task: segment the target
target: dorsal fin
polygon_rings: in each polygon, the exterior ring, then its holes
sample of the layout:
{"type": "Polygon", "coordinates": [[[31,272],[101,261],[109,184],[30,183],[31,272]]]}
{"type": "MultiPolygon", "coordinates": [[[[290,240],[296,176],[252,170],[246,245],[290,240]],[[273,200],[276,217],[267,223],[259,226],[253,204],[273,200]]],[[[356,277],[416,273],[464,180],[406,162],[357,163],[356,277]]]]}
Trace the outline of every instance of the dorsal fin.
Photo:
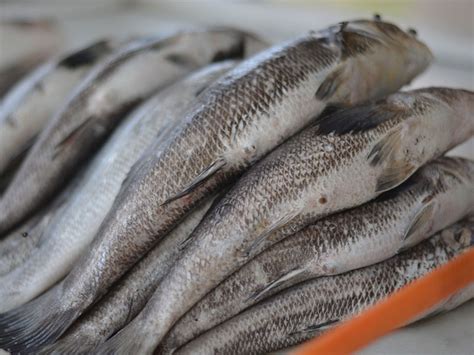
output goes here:
{"type": "Polygon", "coordinates": [[[362,132],[375,128],[382,123],[396,118],[400,113],[399,111],[392,109],[382,101],[378,103],[371,103],[350,108],[340,110],[328,115],[326,115],[317,120],[319,134],[328,134],[333,133],[339,135],[362,132]]]}

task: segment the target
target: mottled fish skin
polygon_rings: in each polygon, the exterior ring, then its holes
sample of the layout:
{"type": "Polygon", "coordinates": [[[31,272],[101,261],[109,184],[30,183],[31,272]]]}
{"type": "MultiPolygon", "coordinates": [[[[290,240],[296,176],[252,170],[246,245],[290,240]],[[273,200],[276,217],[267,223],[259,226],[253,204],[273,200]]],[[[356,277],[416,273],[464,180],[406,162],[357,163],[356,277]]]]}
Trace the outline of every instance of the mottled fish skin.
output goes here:
{"type": "Polygon", "coordinates": [[[117,129],[98,153],[87,169],[79,187],[75,191],[63,211],[54,218],[44,232],[48,238],[25,263],[6,276],[0,278],[0,312],[4,312],[24,304],[43,292],[64,277],[70,270],[79,257],[88,248],[120,189],[130,170],[150,145],[155,141],[155,153],[159,148],[159,143],[165,142],[171,130],[180,124],[187,106],[194,100],[197,94],[236,65],[236,61],[227,61],[214,64],[198,71],[159,92],[138,108],[117,129]]]}
{"type": "MultiPolygon", "coordinates": [[[[419,278],[457,256],[471,247],[474,241],[474,223],[463,221],[411,249],[388,260],[372,266],[335,276],[318,278],[295,286],[268,299],[205,333],[176,352],[181,355],[188,354],[256,354],[265,353],[289,347],[320,334],[327,328],[336,323],[354,316],[405,285],[419,278]]],[[[440,310],[444,310],[445,304],[440,304],[440,310]]]]}
{"type": "Polygon", "coordinates": [[[0,22],[0,31],[1,35],[0,48],[0,97],[11,88],[11,86],[30,70],[56,53],[62,45],[62,35],[59,27],[56,22],[48,19],[32,20],[16,18],[10,19],[2,19],[0,22]]]}
{"type": "Polygon", "coordinates": [[[307,227],[267,249],[226,279],[183,316],[168,334],[160,348],[162,352],[168,352],[181,346],[205,331],[221,323],[263,299],[295,284],[315,277],[338,274],[377,263],[387,259],[468,215],[474,211],[474,162],[460,158],[440,158],[422,168],[406,182],[399,187],[362,206],[327,217],[307,227]]]}
{"type": "Polygon", "coordinates": [[[360,205],[401,184],[421,166],[473,135],[474,93],[462,90],[438,88],[429,88],[409,92],[397,93],[375,103],[369,103],[340,111],[322,118],[280,146],[250,169],[219,202],[196,229],[189,245],[157,289],[145,308],[132,322],[102,347],[99,351],[122,352],[151,352],[180,317],[217,285],[261,251],[319,219],[335,212],[360,205]]]}
{"type": "MultiPolygon", "coordinates": [[[[302,128],[328,105],[334,103],[349,104],[382,95],[401,86],[425,69],[431,59],[431,54],[425,45],[392,24],[376,21],[353,21],[301,37],[293,41],[273,47],[245,61],[199,96],[195,108],[189,111],[185,124],[170,141],[167,148],[155,155],[151,154],[133,173],[119,194],[109,214],[102,225],[89,253],[80,261],[63,281],[60,294],[46,296],[39,301],[15,313],[0,315],[0,344],[12,349],[33,348],[57,337],[69,323],[79,315],[179,222],[201,199],[239,175],[249,166],[269,151],[302,128]],[[47,308],[57,310],[25,324],[22,320],[13,325],[26,314],[47,308]],[[387,86],[383,78],[389,68],[399,72],[387,86]],[[350,71],[357,71],[364,75],[355,80],[351,80],[350,71]],[[35,329],[43,329],[48,324],[48,332],[37,334],[35,329]],[[2,324],[8,324],[8,331],[1,332],[2,324]],[[17,344],[4,339],[13,336],[17,344]]],[[[141,343],[148,349],[124,349],[126,353],[138,351],[150,352],[161,339],[157,336],[141,343]]],[[[162,324],[167,331],[175,320],[162,324]]]]}
{"type": "Polygon", "coordinates": [[[12,161],[33,143],[34,139],[54,113],[66,99],[69,93],[87,73],[93,65],[119,45],[118,41],[110,40],[100,40],[88,46],[46,62],[24,78],[7,93],[0,103],[0,176],[3,174],[12,161]]]}
{"type": "Polygon", "coordinates": [[[216,60],[224,59],[226,55],[230,57],[241,57],[248,48],[247,43],[256,44],[258,40],[240,31],[231,29],[211,29],[207,31],[195,31],[181,32],[168,36],[137,39],[120,48],[95,66],[75,89],[63,107],[57,112],[40,135],[2,197],[0,201],[0,233],[12,227],[33,212],[46,200],[61,188],[73,174],[79,164],[89,158],[91,154],[135,105],[158,90],[191,72],[216,60]]]}
{"type": "Polygon", "coordinates": [[[144,306],[161,279],[165,276],[181,249],[181,244],[186,240],[210,207],[212,202],[213,198],[202,206],[195,209],[168,235],[121,279],[103,299],[82,317],[78,319],[58,342],[44,348],[40,353],[49,354],[88,354],[97,346],[128,323],[144,306]]]}

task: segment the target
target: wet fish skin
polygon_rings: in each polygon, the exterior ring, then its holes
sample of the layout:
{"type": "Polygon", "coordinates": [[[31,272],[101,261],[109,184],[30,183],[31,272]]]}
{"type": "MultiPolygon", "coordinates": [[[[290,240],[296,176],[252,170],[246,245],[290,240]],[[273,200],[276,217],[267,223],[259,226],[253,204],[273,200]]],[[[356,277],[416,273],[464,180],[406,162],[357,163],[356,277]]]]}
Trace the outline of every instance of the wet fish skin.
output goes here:
{"type": "Polygon", "coordinates": [[[79,187],[75,189],[66,207],[51,222],[44,232],[47,239],[24,264],[5,277],[0,277],[0,297],[3,301],[0,307],[0,311],[4,312],[28,302],[64,277],[91,243],[133,165],[139,161],[141,156],[151,144],[155,141],[154,152],[158,151],[170,132],[181,123],[185,109],[195,97],[196,93],[201,91],[236,65],[236,61],[227,61],[214,64],[199,70],[159,92],[134,111],[112,135],[88,167],[79,187]]]}
{"type": "Polygon", "coordinates": [[[118,41],[110,40],[100,40],[78,50],[48,61],[26,76],[7,93],[0,103],[0,176],[4,173],[11,162],[34,142],[34,138],[46,124],[48,120],[66,99],[68,94],[93,65],[119,45],[118,41]]]}
{"type": "Polygon", "coordinates": [[[214,198],[211,198],[208,202],[192,211],[173,231],[126,274],[92,309],[82,317],[78,319],[59,341],[41,350],[40,354],[88,354],[97,346],[121,328],[143,308],[158,283],[167,272],[176,258],[181,249],[180,244],[186,240],[210,207],[214,198]]]}
{"type": "Polygon", "coordinates": [[[76,88],[64,106],[51,121],[40,135],[17,173],[0,200],[0,233],[12,227],[37,209],[39,205],[60,189],[67,179],[73,175],[76,166],[85,161],[130,110],[138,103],[159,89],[186,75],[192,71],[213,61],[216,57],[228,54],[232,57],[245,54],[247,42],[255,43],[259,40],[234,29],[215,29],[217,30],[180,32],[166,37],[142,38],[132,41],[112,54],[94,67],[76,88]],[[237,46],[241,51],[235,52],[237,46]]]}
{"type": "MultiPolygon", "coordinates": [[[[472,222],[463,221],[446,229],[448,236],[443,232],[425,241],[411,249],[388,260],[375,265],[336,276],[317,278],[292,287],[247,310],[192,341],[175,353],[179,354],[252,354],[269,352],[292,346],[319,334],[332,325],[356,315],[398,289],[422,276],[457,256],[473,245],[474,226],[472,222]]],[[[442,303],[438,310],[445,311],[442,303]]]]}
{"type": "MultiPolygon", "coordinates": [[[[0,316],[0,327],[8,323],[8,330],[0,334],[0,344],[8,348],[20,349],[25,347],[34,348],[53,340],[98,297],[104,292],[163,236],[178,223],[185,214],[205,196],[241,173],[244,169],[308,123],[314,115],[318,115],[327,105],[336,102],[350,104],[353,90],[359,93],[357,99],[364,100],[403,85],[408,79],[405,75],[408,61],[419,73],[425,69],[431,58],[431,54],[425,45],[396,27],[382,22],[375,24],[371,21],[356,21],[336,26],[324,32],[310,34],[288,43],[274,47],[244,62],[199,96],[196,108],[189,111],[187,124],[171,139],[167,148],[156,156],[150,156],[134,171],[117,198],[111,212],[102,225],[89,254],[75,267],[63,282],[60,293],[47,295],[21,310],[0,316]],[[371,87],[374,80],[370,75],[381,72],[368,67],[366,63],[378,63],[383,56],[401,56],[398,74],[388,87],[371,87]],[[361,63],[361,57],[364,61],[358,69],[367,75],[356,81],[346,80],[344,67],[361,63]],[[24,315],[40,312],[41,309],[55,309],[55,312],[32,319],[26,325],[24,315]],[[47,323],[48,331],[36,336],[36,329],[43,329],[47,323]],[[15,336],[17,344],[11,344],[6,338],[15,336]]],[[[148,353],[154,345],[142,341],[148,353]]],[[[172,325],[165,322],[164,327],[172,325]]]]}
{"type": "Polygon", "coordinates": [[[145,308],[131,323],[103,346],[98,351],[151,352],[179,318],[211,290],[232,273],[266,248],[321,218],[333,213],[360,205],[399,185],[424,164],[472,136],[474,129],[474,123],[471,118],[474,111],[474,93],[462,90],[429,88],[394,94],[380,101],[350,108],[322,118],[314,125],[304,130],[284,143],[250,169],[220,201],[193,233],[192,241],[157,289],[145,308]]]}
{"type": "Polygon", "coordinates": [[[406,249],[466,216],[474,211],[474,162],[460,158],[440,158],[422,168],[406,182],[399,187],[362,206],[328,217],[308,226],[264,251],[226,279],[200,301],[175,324],[160,347],[161,352],[170,352],[208,330],[264,299],[297,283],[321,276],[334,275],[374,264],[385,260],[395,255],[402,249],[406,249]]]}
{"type": "Polygon", "coordinates": [[[8,18],[0,20],[0,32],[2,36],[0,63],[0,97],[9,90],[11,86],[30,70],[56,53],[62,45],[63,40],[61,31],[58,25],[55,21],[48,19],[35,19],[8,18]]]}

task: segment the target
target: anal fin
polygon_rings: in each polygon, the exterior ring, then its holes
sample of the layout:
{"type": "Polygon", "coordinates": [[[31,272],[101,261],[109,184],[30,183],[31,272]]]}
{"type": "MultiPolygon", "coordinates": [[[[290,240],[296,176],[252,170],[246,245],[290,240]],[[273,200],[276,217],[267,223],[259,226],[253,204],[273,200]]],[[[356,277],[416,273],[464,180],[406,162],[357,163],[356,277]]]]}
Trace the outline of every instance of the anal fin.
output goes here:
{"type": "Polygon", "coordinates": [[[192,181],[187,185],[179,192],[172,196],[166,199],[161,205],[164,205],[180,198],[190,193],[197,187],[202,184],[208,179],[225,166],[226,163],[224,159],[220,158],[216,160],[205,169],[192,181]]]}

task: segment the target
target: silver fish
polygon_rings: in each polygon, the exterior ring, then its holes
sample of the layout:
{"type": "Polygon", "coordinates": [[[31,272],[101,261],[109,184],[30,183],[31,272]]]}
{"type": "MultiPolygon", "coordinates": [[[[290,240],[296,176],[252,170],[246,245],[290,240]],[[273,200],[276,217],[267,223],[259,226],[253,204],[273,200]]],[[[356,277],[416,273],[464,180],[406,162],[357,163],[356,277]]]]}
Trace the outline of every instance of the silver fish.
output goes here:
{"type": "Polygon", "coordinates": [[[425,166],[401,186],[360,207],[330,216],[306,227],[297,233],[264,251],[225,280],[184,315],[168,334],[160,349],[168,351],[178,348],[205,331],[221,323],[263,299],[297,283],[320,276],[339,274],[383,261],[474,212],[474,162],[460,158],[442,158],[425,166]]]}
{"type": "MultiPolygon", "coordinates": [[[[321,113],[326,106],[333,103],[349,104],[383,95],[400,87],[426,68],[431,59],[431,54],[425,45],[393,25],[385,22],[360,20],[333,26],[321,32],[311,33],[288,43],[275,46],[245,61],[199,96],[195,106],[188,112],[185,124],[177,131],[163,150],[149,156],[135,169],[119,194],[109,214],[102,225],[89,252],[63,281],[59,292],[47,295],[13,313],[0,315],[0,344],[13,349],[34,348],[55,340],[76,318],[167,233],[203,198],[234,178],[277,145],[309,123],[312,117],[321,113]],[[398,72],[390,80],[386,80],[388,70],[398,72]],[[47,324],[48,330],[39,334],[35,329],[44,329],[47,324]],[[350,74],[356,71],[362,75],[355,77],[350,74]],[[45,313],[45,309],[54,309],[54,312],[45,313]],[[10,342],[11,337],[16,339],[16,345],[10,342]]],[[[163,323],[167,329],[171,324],[163,323]]]]}
{"type": "Polygon", "coordinates": [[[118,44],[111,40],[100,40],[86,47],[45,63],[28,75],[10,90],[0,103],[0,176],[4,173],[10,163],[33,143],[34,139],[54,113],[66,99],[69,93],[80,79],[84,77],[92,65],[111,52],[118,44]]]}
{"type": "Polygon", "coordinates": [[[341,210],[357,206],[402,183],[422,165],[470,137],[474,131],[474,93],[462,90],[430,88],[391,95],[385,99],[341,111],[321,118],[318,122],[287,141],[250,169],[210,212],[193,233],[190,243],[140,314],[125,328],[105,344],[99,351],[151,352],[179,318],[218,284],[264,249],[323,217],[341,210]]]}
{"type": "Polygon", "coordinates": [[[18,80],[29,71],[51,56],[56,53],[61,46],[63,39],[58,24],[54,21],[46,19],[28,19],[13,18],[0,20],[0,32],[1,36],[0,47],[0,97],[18,80]]]}
{"type": "Polygon", "coordinates": [[[0,233],[10,228],[34,211],[46,200],[61,188],[67,179],[71,177],[79,164],[87,159],[92,151],[98,146],[115,127],[132,107],[158,90],[191,72],[214,61],[230,57],[242,57],[249,48],[248,43],[255,44],[258,40],[237,30],[229,29],[214,29],[216,30],[180,32],[166,37],[143,38],[132,41],[109,56],[95,66],[75,89],[63,107],[56,114],[39,137],[0,200],[0,233]]]}
{"type": "MultiPolygon", "coordinates": [[[[249,309],[192,341],[175,353],[182,355],[187,354],[253,354],[269,352],[292,346],[322,333],[326,329],[341,321],[352,317],[388,295],[449,261],[474,245],[474,222],[463,221],[448,228],[449,235],[441,233],[407,251],[388,260],[372,266],[335,276],[318,278],[295,286],[249,309]]],[[[437,310],[444,310],[445,305],[442,303],[437,310]]]]}
{"type": "Polygon", "coordinates": [[[227,61],[204,68],[161,91],[135,110],[113,134],[96,156],[84,175],[79,187],[75,189],[67,205],[60,214],[56,215],[44,232],[47,239],[26,262],[4,277],[0,277],[0,311],[4,312],[24,304],[43,292],[66,275],[80,256],[89,246],[119,191],[131,168],[152,143],[156,141],[155,152],[159,149],[158,143],[165,141],[170,131],[181,122],[185,109],[201,91],[236,65],[236,61],[227,61]]]}
{"type": "Polygon", "coordinates": [[[213,199],[197,208],[189,215],[160,243],[151,251],[120,280],[104,298],[87,313],[76,322],[58,342],[44,348],[40,353],[51,354],[89,354],[94,348],[128,323],[144,306],[159,282],[165,275],[179,254],[181,243],[185,241],[210,207],[213,199]]]}

